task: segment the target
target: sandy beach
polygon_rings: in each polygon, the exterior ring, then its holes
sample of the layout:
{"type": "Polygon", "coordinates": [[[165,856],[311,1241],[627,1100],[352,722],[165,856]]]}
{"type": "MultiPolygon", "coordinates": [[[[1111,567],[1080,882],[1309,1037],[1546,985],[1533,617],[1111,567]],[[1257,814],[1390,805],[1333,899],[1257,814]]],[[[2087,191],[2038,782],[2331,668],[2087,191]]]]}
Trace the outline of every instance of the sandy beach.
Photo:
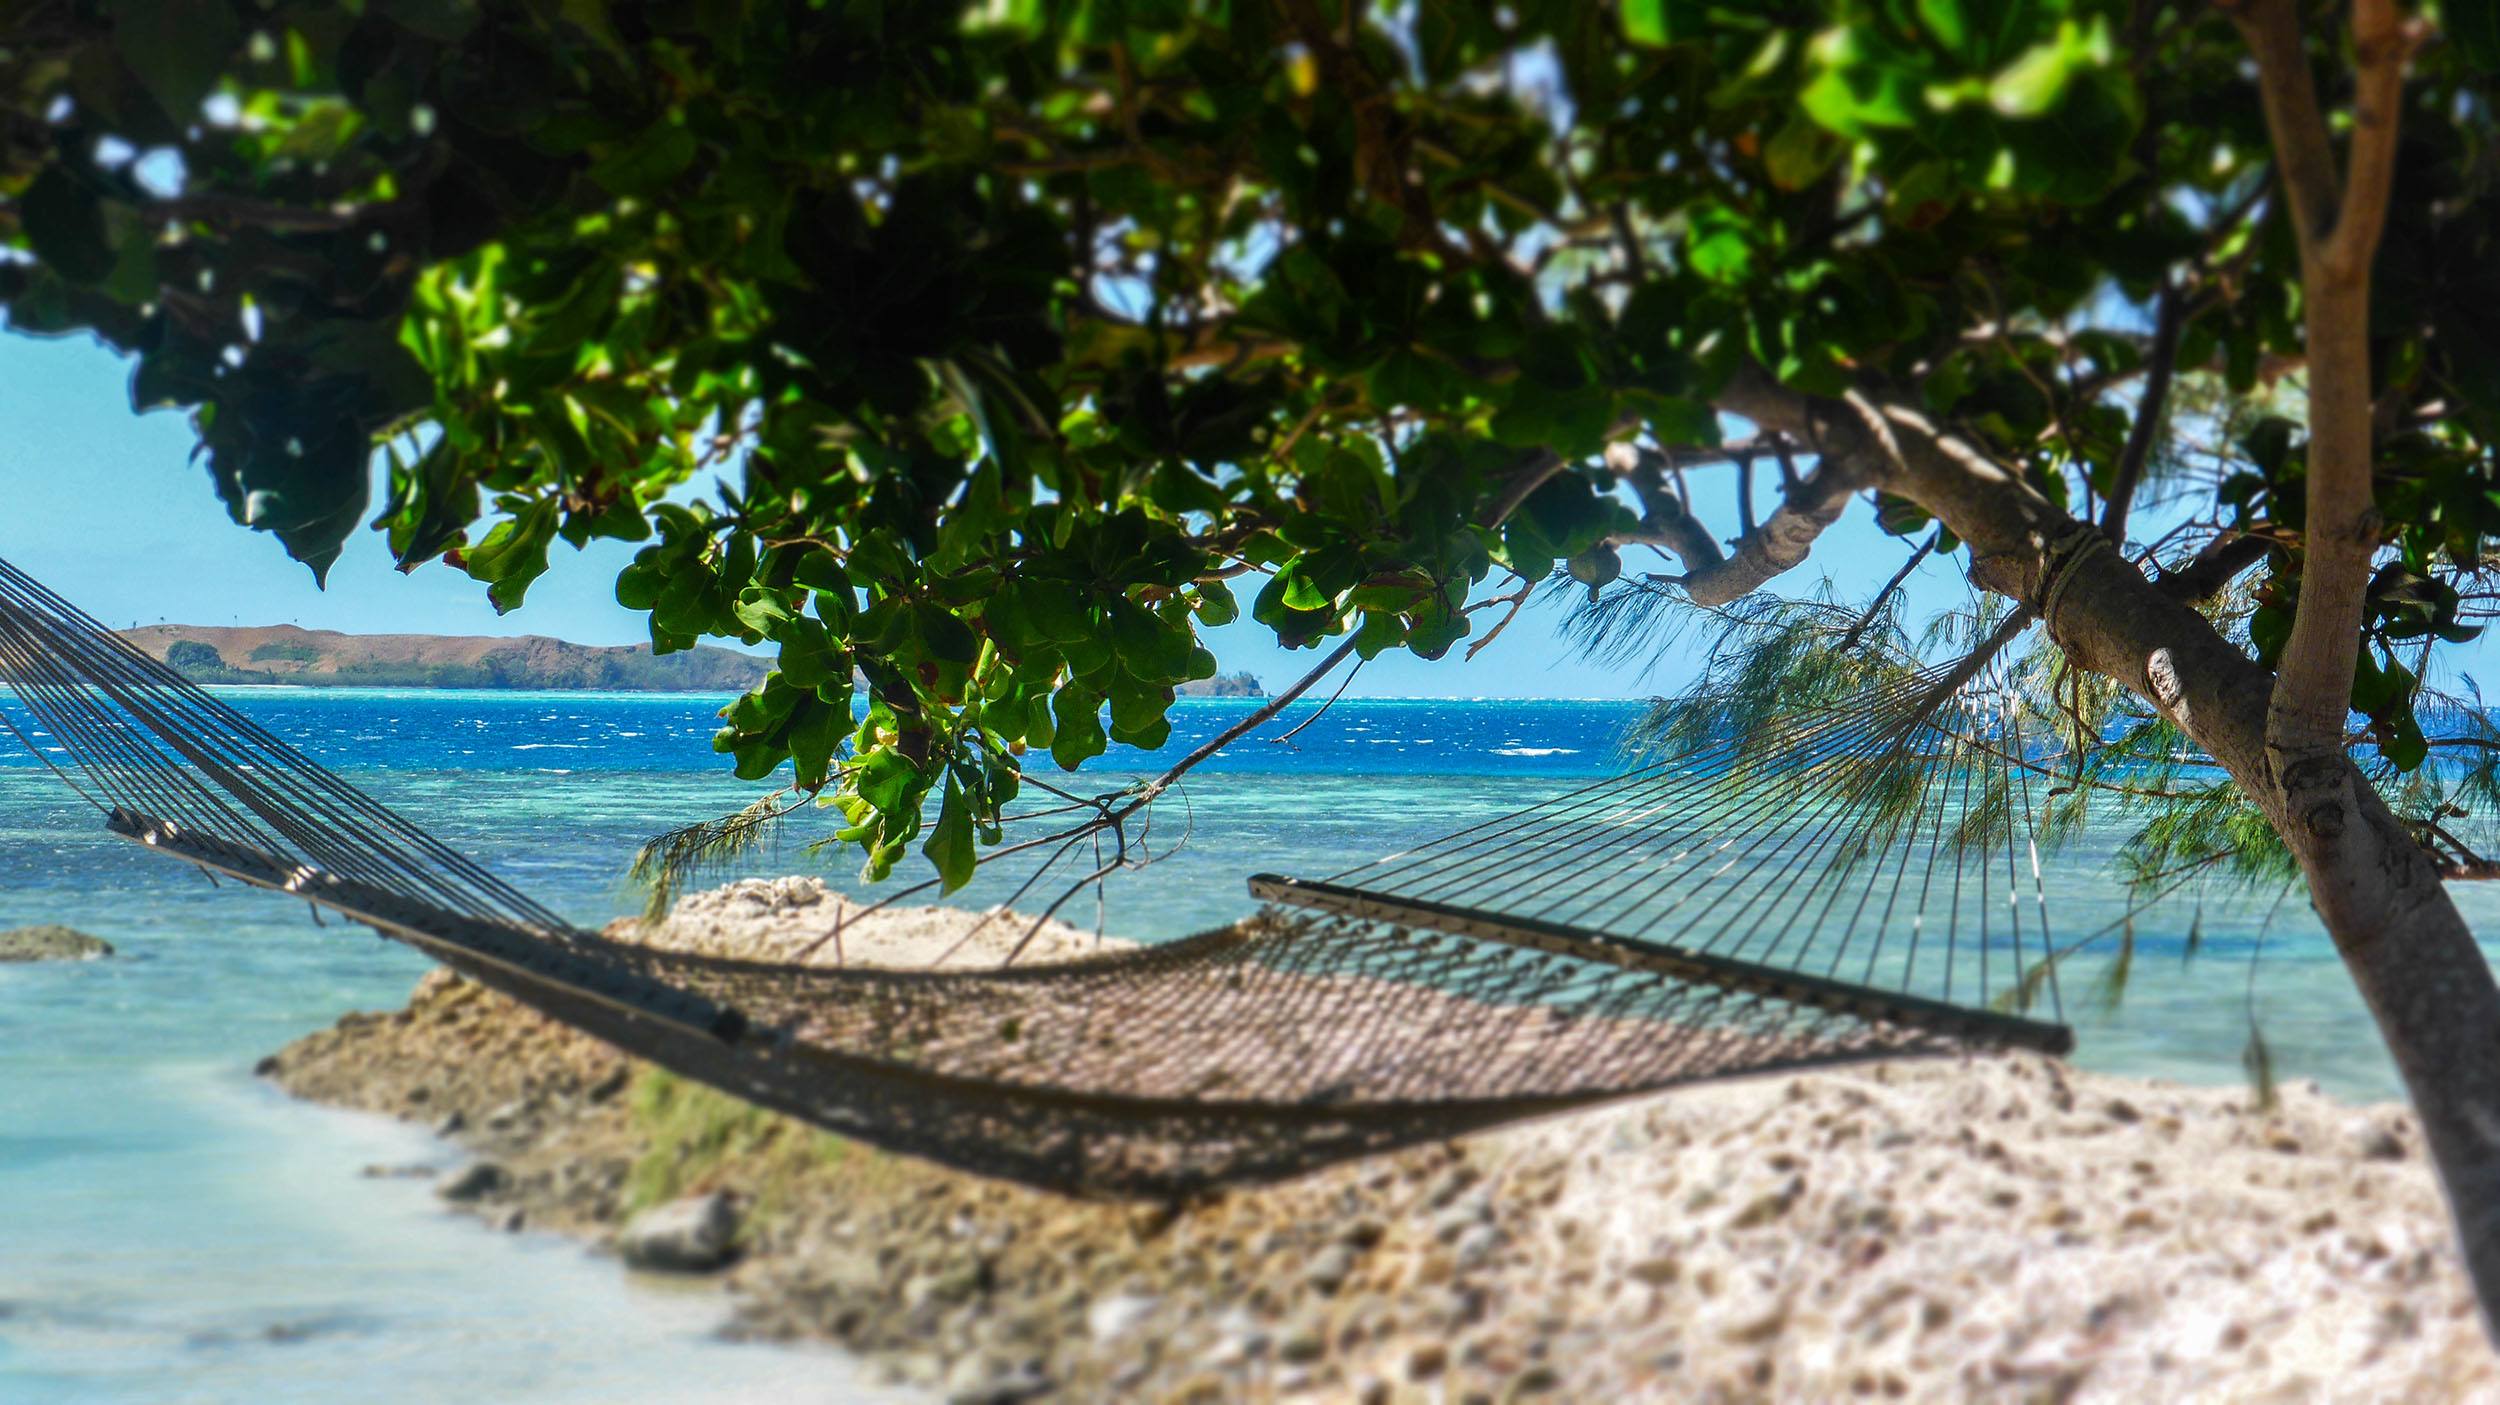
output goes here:
{"type": "MultiPolygon", "coordinates": [[[[271,1057],[263,1071],[296,1095],[421,1120],[445,1134],[440,1161],[392,1172],[450,1174],[487,1224],[613,1240],[642,1210],[712,1194],[737,1215],[737,1261],[720,1275],[745,1334],[836,1339],[892,1378],[949,1399],[1498,1401],[1507,1400],[2500,1400],[2500,1367],[2482,1336],[2411,1117],[2399,1105],[2351,1106],[2297,1084],[2262,1111],[2249,1090],[2096,1076],[2031,1057],[1879,1064],[1689,1088],[1324,1171],[1291,1183],[1179,1207],[1074,1203],[845,1143],[666,1076],[439,971],[398,1012],[353,1015],[271,1057]]],[[[826,932],[842,901],[807,879],[698,892],[637,940],[784,960],[826,932]]],[[[843,957],[856,964],[924,966],[979,919],[955,908],[921,908],[844,921],[843,957]]],[[[955,956],[993,962],[1025,924],[1000,918],[955,956]]],[[[1096,950],[1092,936],[1051,926],[1027,959],[1096,950]]]]}

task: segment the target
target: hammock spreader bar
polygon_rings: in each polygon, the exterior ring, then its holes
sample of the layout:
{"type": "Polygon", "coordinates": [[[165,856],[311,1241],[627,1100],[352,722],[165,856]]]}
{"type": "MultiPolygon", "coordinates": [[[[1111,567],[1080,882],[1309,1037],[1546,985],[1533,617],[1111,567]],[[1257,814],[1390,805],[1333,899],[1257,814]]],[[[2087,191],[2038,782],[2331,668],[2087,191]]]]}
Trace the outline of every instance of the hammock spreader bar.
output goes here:
{"type": "Polygon", "coordinates": [[[1778,1000],[1805,1007],[1923,1029],[1977,1047],[2021,1048],[2060,1057],[2073,1051],[2072,1027],[1828,979],[1801,972],[1538,919],[1263,873],[1247,881],[1251,896],[1265,902],[1523,947],[1778,1000]]]}

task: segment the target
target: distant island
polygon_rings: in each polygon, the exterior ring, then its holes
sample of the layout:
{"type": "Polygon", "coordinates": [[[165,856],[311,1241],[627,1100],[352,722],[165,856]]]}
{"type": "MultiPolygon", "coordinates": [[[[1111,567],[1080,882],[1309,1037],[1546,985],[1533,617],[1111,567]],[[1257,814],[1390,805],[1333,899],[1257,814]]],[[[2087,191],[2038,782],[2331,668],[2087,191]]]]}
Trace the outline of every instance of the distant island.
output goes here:
{"type": "Polygon", "coordinates": [[[1248,671],[1239,671],[1231,674],[1220,674],[1210,678],[1182,683],[1176,690],[1181,696],[1231,698],[1265,698],[1267,694],[1260,679],[1248,671]]]}
{"type": "Polygon", "coordinates": [[[550,690],[737,692],[752,688],[771,669],[769,660],[711,646],[655,657],[648,646],[585,646],[542,636],[496,637],[400,634],[356,635],[291,626],[229,627],[158,625],[123,631],[122,638],[198,683],[358,687],[407,687],[550,690]]]}
{"type": "MultiPolygon", "coordinates": [[[[672,692],[741,692],[758,684],[771,669],[771,660],[709,645],[658,657],[646,646],[586,646],[543,636],[500,637],[403,634],[360,635],[292,626],[222,627],[168,624],[121,631],[122,638],[199,684],[672,692]]],[[[1258,677],[1244,671],[1181,684],[1177,692],[1191,697],[1262,698],[1267,695],[1258,677]]]]}

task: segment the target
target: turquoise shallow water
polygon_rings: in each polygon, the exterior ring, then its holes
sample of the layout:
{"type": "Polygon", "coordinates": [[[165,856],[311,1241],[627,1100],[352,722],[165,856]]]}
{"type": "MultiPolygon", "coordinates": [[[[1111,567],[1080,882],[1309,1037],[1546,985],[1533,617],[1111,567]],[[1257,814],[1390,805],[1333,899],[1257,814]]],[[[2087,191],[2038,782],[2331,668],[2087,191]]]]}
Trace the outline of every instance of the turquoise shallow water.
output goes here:
{"type": "MultiPolygon", "coordinates": [[[[314,927],[296,903],[206,882],[100,833],[95,815],[25,756],[0,753],[0,926],[65,921],[115,942],[121,960],[0,968],[0,1402],[315,1401],[818,1401],[867,1399],[841,1357],[717,1344],[718,1298],[637,1285],[561,1240],[492,1235],[438,1210],[422,1181],[362,1179],[361,1165],[440,1159],[443,1149],[412,1128],[288,1103],[248,1076],[257,1057],[348,1010],[395,1005],[425,965],[410,952],[351,929],[314,927]]],[[[706,747],[717,698],[261,690],[226,694],[274,729],[579,921],[598,922],[634,905],[618,879],[638,840],[660,828],[734,808],[752,796],[706,747]]],[[[1160,809],[1147,843],[1167,857],[1078,900],[1060,915],[1128,938],[1171,938],[1242,915],[1248,872],[1331,873],[1605,775],[1632,704],[1346,701],[1288,746],[1248,740],[1209,764],[1160,809]]],[[[2304,904],[2213,895],[2204,902],[2201,954],[2182,959],[2194,902],[2180,901],[2138,918],[2134,975],[2124,1002],[2103,1010],[2090,999],[2094,960],[2068,966],[2061,989],[2087,1067],[2208,1082],[2237,1081],[2253,1008],[2284,1078],[2314,1078],[2348,1097],[2392,1096],[2395,1085],[2374,1033],[2304,904]]],[[[2049,897],[2063,935],[2084,933],[2119,911],[2100,840],[2048,859],[2049,897]]],[[[746,863],[747,872],[807,871],[855,888],[853,859],[805,855],[806,827],[746,863]]],[[[1210,700],[1179,705],[1174,750],[1237,719],[1251,704],[1210,700]]],[[[2470,915],[2500,933],[2500,895],[2465,890],[2470,915]]],[[[992,901],[1016,879],[985,874],[958,902],[992,901]]],[[[1113,755],[1097,784],[1146,769],[1142,757],[1113,755]]]]}

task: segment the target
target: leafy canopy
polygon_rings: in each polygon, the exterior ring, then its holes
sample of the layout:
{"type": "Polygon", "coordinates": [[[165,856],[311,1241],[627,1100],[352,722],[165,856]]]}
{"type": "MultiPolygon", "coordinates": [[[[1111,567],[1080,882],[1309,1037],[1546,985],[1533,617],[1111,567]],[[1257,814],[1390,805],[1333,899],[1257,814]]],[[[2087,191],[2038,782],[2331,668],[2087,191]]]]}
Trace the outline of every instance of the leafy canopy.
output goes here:
{"type": "MultiPolygon", "coordinates": [[[[0,29],[0,299],[20,332],[90,332],[134,357],[133,406],[188,408],[217,493],[319,574],[368,518],[406,569],[446,561],[516,608],[558,543],[645,542],[616,589],[666,651],[712,636],[772,646],[778,672],[725,712],[720,750],[838,804],[880,875],[919,837],[949,887],[964,880],[1036,747],[1070,769],[1119,742],[1160,746],[1175,685],[1215,669],[1196,632],[1247,611],[1287,644],[1440,655],[1476,630],[1482,607],[1564,564],[1595,587],[1617,580],[1622,545],[1660,541],[1681,465],[1710,462],[1724,435],[1713,397],[1740,366],[1813,394],[1909,393],[2082,512],[2116,491],[2157,302],[2176,298],[2181,375],[2250,401],[2297,363],[2297,265],[2241,43],[2215,6],[2082,0],[1513,1],[995,0],[965,8],[919,0],[27,0],[0,29]],[[387,459],[387,498],[367,500],[376,445],[387,459]]],[[[2387,552],[2354,697],[2398,766],[2420,764],[2419,648],[2469,633],[2463,602],[2500,515],[2488,444],[2500,421],[2500,294],[2485,72],[2500,56],[2500,17],[2477,0],[2419,62],[2382,292],[2387,552]]],[[[2164,453],[2151,477],[2184,503],[2164,561],[2233,533],[2268,547],[2245,630],[2260,657],[2281,646],[2298,566],[2303,441],[2290,416],[2257,418],[2201,460],[2164,453]]],[[[2314,58],[2330,84],[2345,69],[2321,24],[2314,58]]],[[[1926,535],[1917,509],[1887,502],[1887,526],[1926,535]]]]}

